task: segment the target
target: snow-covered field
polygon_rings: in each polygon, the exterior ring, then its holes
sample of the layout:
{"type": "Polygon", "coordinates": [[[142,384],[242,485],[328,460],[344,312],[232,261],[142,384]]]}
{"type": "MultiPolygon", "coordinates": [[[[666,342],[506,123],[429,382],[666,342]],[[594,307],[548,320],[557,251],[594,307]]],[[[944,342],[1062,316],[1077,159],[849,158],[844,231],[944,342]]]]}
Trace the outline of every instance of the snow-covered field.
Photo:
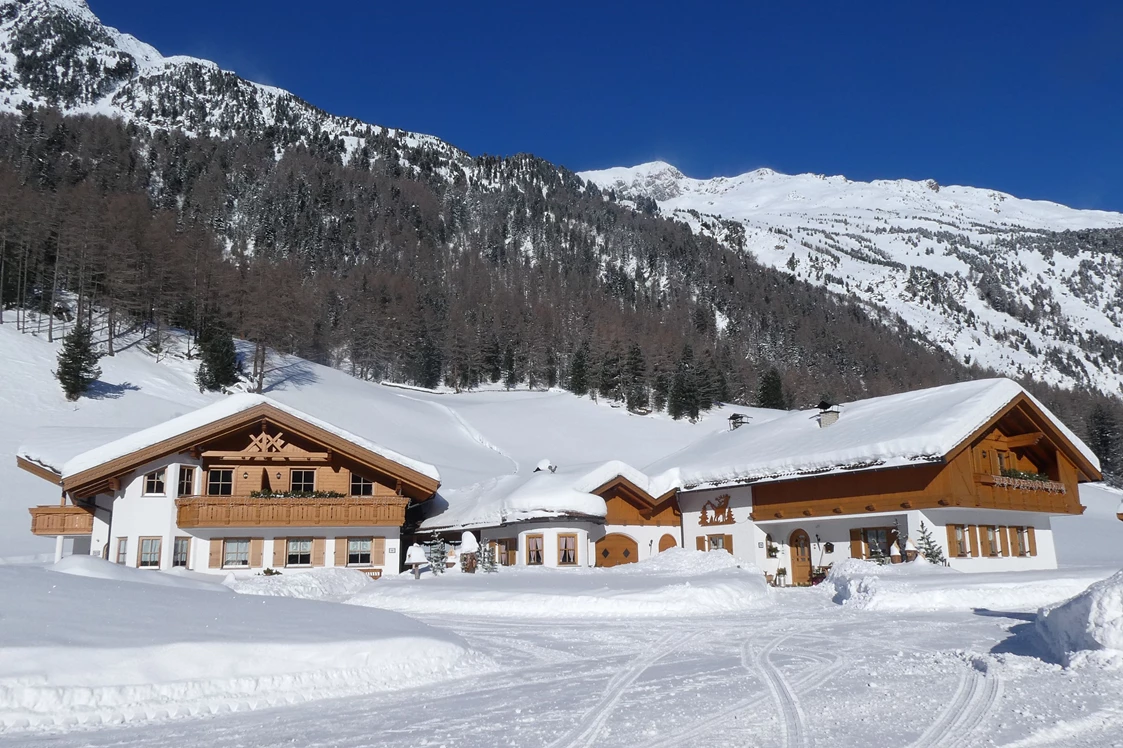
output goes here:
{"type": "MultiPolygon", "coordinates": [[[[1081,489],[1087,514],[1055,520],[1061,571],[1014,575],[966,575],[923,567],[888,570],[860,565],[813,590],[767,590],[756,570],[736,567],[726,555],[680,551],[616,570],[533,570],[370,581],[347,570],[220,580],[125,569],[93,559],[67,559],[55,570],[25,561],[51,554],[51,542],[31,536],[26,507],[58,499],[48,484],[14,467],[17,444],[52,435],[78,443],[151,425],[217,399],[193,388],[194,364],[176,355],[158,361],[138,343],[101,362],[105,372],[93,398],[67,404],[50,374],[58,345],[0,325],[0,455],[0,608],[0,745],[188,746],[327,745],[833,745],[1114,745],[1123,737],[1123,665],[1110,647],[1118,639],[1118,583],[1037,619],[1037,606],[1056,606],[1123,566],[1123,523],[1114,518],[1122,494],[1098,486],[1081,489]],[[1065,647],[1100,647],[1071,655],[1065,647]]],[[[641,466],[725,426],[729,409],[714,411],[698,425],[642,416],[558,392],[438,394],[375,385],[298,359],[278,358],[267,382],[271,398],[371,436],[388,447],[436,465],[449,492],[487,477],[529,471],[543,458],[574,469],[613,457],[641,466]]]]}

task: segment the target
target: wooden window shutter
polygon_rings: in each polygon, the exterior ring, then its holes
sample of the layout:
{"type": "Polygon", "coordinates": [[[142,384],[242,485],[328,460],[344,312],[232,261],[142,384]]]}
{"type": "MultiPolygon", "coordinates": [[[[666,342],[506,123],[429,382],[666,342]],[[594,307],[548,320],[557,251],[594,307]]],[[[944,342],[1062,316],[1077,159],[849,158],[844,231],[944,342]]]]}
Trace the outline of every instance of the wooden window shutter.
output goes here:
{"type": "Polygon", "coordinates": [[[285,567],[287,560],[287,538],[274,538],[273,543],[273,568],[285,567]]]}
{"type": "Polygon", "coordinates": [[[865,558],[863,538],[861,529],[855,528],[850,530],[850,550],[852,558],[861,559],[865,558]]]}
{"type": "Polygon", "coordinates": [[[312,556],[311,560],[312,566],[320,567],[324,566],[325,560],[326,538],[312,538],[312,556]]]}
{"type": "Polygon", "coordinates": [[[1017,529],[1013,526],[1009,526],[1007,529],[1007,541],[1010,555],[1012,556],[1016,554],[1017,544],[1017,529]]]}
{"type": "Polygon", "coordinates": [[[702,551],[707,551],[706,536],[697,536],[696,541],[696,546],[697,550],[702,551]]]}
{"type": "Polygon", "coordinates": [[[371,564],[380,566],[385,564],[385,557],[386,539],[383,537],[376,537],[372,539],[371,552],[371,564]]]}
{"type": "Polygon", "coordinates": [[[973,557],[979,557],[979,546],[978,527],[974,525],[968,525],[967,530],[970,547],[970,555],[973,557]]]}
{"type": "Polygon", "coordinates": [[[209,558],[209,568],[221,568],[223,560],[223,539],[210,539],[209,558]]]}
{"type": "Polygon", "coordinates": [[[1006,557],[1010,556],[1011,550],[1008,528],[1005,526],[999,526],[996,531],[1000,542],[1002,556],[1006,557]]]}
{"type": "Polygon", "coordinates": [[[250,543],[249,566],[252,568],[261,568],[263,565],[263,558],[264,538],[251,538],[250,543]]]}
{"type": "Polygon", "coordinates": [[[989,557],[992,551],[989,537],[986,526],[979,528],[979,537],[982,555],[985,557],[989,557]]]}
{"type": "Polygon", "coordinates": [[[734,553],[733,538],[731,534],[723,535],[724,539],[724,549],[732,555],[734,553]]]}
{"type": "Polygon", "coordinates": [[[347,538],[337,537],[335,538],[334,553],[334,566],[338,567],[347,566],[347,554],[348,540],[347,538]]]}
{"type": "Polygon", "coordinates": [[[950,559],[958,556],[958,547],[955,530],[956,526],[951,524],[946,525],[947,543],[947,554],[950,559]]]}
{"type": "Polygon", "coordinates": [[[1027,526],[1026,531],[1028,538],[1028,544],[1029,546],[1028,551],[1030,556],[1037,556],[1037,547],[1035,533],[1035,528],[1032,526],[1027,526]]]}

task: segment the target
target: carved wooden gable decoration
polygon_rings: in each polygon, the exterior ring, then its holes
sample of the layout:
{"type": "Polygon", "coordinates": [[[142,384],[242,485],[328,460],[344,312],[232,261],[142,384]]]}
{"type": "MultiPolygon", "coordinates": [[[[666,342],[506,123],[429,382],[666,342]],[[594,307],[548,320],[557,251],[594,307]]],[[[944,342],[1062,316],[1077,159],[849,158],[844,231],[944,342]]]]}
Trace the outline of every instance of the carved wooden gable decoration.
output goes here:
{"type": "Polygon", "coordinates": [[[714,526],[734,524],[735,520],[732,511],[729,505],[731,498],[729,494],[724,494],[714,499],[706,502],[702,508],[699,520],[699,526],[714,526]]]}

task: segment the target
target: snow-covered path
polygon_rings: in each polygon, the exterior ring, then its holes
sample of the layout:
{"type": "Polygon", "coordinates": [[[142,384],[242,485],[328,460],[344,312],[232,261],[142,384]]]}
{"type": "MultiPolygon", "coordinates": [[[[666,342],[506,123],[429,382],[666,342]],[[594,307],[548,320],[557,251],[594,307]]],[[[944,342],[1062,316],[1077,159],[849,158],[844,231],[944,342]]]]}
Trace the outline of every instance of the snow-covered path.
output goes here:
{"type": "Polygon", "coordinates": [[[324,746],[347,745],[412,746],[571,746],[626,745],[831,746],[1118,745],[1123,738],[1123,713],[1114,697],[1123,690],[1123,671],[1063,669],[1041,659],[1029,613],[993,611],[889,615],[837,606],[820,590],[782,590],[775,604],[758,612],[682,619],[539,620],[427,619],[427,623],[453,630],[474,648],[504,665],[500,672],[419,689],[129,727],[46,736],[23,734],[0,738],[0,745],[103,746],[324,746]]]}

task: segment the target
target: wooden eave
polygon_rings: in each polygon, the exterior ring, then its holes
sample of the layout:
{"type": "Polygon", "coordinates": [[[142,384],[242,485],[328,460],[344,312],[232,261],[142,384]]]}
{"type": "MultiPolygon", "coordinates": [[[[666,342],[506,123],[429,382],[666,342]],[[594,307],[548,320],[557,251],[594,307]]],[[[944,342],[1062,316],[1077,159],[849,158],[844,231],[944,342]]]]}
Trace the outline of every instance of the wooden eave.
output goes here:
{"type": "Polygon", "coordinates": [[[73,496],[85,497],[99,493],[108,488],[110,480],[131,472],[140,466],[165,456],[190,450],[203,443],[214,440],[258,422],[266,422],[295,433],[326,448],[401,482],[402,494],[419,502],[430,498],[439,486],[439,481],[349,441],[344,438],[274,407],[266,402],[240,412],[154,444],[63,479],[62,486],[73,496]]]}
{"type": "Polygon", "coordinates": [[[1025,442],[1031,437],[1033,446],[1045,439],[1052,443],[1070,459],[1086,481],[1096,481],[1103,480],[1103,475],[1055,425],[1051,419],[1024,393],[1020,393],[983,425],[977,429],[944,456],[944,462],[949,463],[957,456],[993,429],[1013,411],[1021,407],[1037,427],[1036,431],[1032,432],[1023,439],[1016,437],[1014,446],[1031,446],[1025,442]]]}
{"type": "Polygon", "coordinates": [[[622,475],[618,475],[590,492],[598,496],[602,496],[609,491],[615,488],[622,488],[630,495],[646,504],[653,506],[660,502],[643,489],[622,475]]]}
{"type": "Polygon", "coordinates": [[[57,485],[62,485],[62,479],[60,474],[54,470],[33,461],[27,459],[21,456],[17,456],[16,463],[18,467],[40,478],[57,485]]]}

